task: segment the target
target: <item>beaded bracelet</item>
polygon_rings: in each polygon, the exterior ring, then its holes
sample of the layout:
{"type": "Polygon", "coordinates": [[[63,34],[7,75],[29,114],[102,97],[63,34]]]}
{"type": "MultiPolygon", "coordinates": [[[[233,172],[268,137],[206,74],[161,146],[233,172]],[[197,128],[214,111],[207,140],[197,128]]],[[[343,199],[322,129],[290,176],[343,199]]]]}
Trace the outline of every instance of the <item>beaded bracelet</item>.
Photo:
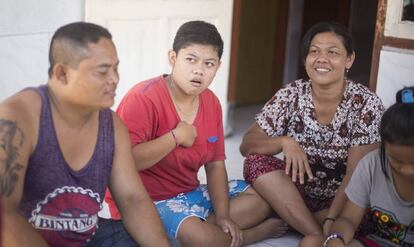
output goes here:
{"type": "Polygon", "coordinates": [[[323,225],[328,221],[335,221],[336,219],[335,218],[327,217],[323,219],[322,224],[323,225]]]}
{"type": "Polygon", "coordinates": [[[170,131],[170,132],[172,135],[175,142],[177,148],[179,146],[176,136],[173,130],[170,131]]]}
{"type": "Polygon", "coordinates": [[[344,245],[345,245],[345,242],[342,234],[338,232],[334,232],[336,233],[332,233],[329,235],[327,237],[323,243],[322,247],[328,247],[328,243],[330,240],[337,239],[341,240],[344,245]]]}

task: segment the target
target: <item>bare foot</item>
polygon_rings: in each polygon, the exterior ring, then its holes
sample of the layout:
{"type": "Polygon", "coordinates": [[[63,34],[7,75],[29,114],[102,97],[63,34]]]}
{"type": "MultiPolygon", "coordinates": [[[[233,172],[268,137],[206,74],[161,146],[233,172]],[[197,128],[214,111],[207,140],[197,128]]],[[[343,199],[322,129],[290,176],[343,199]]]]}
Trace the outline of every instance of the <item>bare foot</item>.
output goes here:
{"type": "Polygon", "coordinates": [[[282,236],[289,228],[287,224],[282,220],[278,218],[271,217],[251,228],[243,231],[244,240],[243,245],[246,245],[269,238],[277,238],[282,236]]]}
{"type": "Polygon", "coordinates": [[[288,229],[289,229],[288,224],[281,219],[277,218],[268,218],[260,224],[256,226],[259,229],[264,233],[264,239],[269,238],[278,238],[285,234],[288,229]]]}

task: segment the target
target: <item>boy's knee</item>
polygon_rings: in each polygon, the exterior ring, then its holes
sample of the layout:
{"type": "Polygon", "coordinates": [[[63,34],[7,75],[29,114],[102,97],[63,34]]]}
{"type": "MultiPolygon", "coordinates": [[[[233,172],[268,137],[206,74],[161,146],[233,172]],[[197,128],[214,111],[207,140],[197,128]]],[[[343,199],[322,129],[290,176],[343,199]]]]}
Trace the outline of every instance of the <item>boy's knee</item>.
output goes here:
{"type": "Polygon", "coordinates": [[[217,246],[217,243],[222,243],[218,246],[227,246],[227,244],[221,245],[227,241],[227,237],[225,233],[218,229],[216,225],[206,222],[194,217],[190,217],[183,222],[178,230],[178,235],[177,237],[182,247],[208,247],[217,246]]]}

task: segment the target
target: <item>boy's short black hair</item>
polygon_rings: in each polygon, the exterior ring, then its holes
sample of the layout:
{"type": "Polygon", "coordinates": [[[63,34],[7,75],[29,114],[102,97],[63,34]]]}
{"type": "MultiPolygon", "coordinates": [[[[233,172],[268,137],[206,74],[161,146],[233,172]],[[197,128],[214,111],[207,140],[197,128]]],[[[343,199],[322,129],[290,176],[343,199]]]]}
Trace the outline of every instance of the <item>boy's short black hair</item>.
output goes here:
{"type": "Polygon", "coordinates": [[[323,33],[330,32],[334,33],[340,37],[349,57],[354,51],[354,44],[353,39],[346,27],[339,23],[333,22],[320,22],[313,25],[306,33],[303,38],[301,52],[302,57],[302,61],[305,61],[308,54],[311,42],[314,37],[318,34],[323,33]]]}
{"type": "Polygon", "coordinates": [[[92,23],[82,22],[74,22],[60,27],[54,34],[51,41],[49,51],[49,60],[50,66],[48,72],[51,78],[53,68],[56,63],[63,63],[71,65],[73,68],[77,68],[79,64],[88,54],[88,44],[92,43],[96,43],[102,38],[112,40],[112,36],[106,28],[92,23]]]}
{"type": "Polygon", "coordinates": [[[216,27],[213,25],[204,21],[190,21],[183,24],[178,30],[174,39],[173,46],[173,50],[178,54],[179,50],[193,44],[212,45],[216,50],[220,60],[223,52],[223,41],[216,27]]]}
{"type": "Polygon", "coordinates": [[[380,128],[381,141],[380,152],[382,170],[388,178],[386,166],[387,159],[385,153],[385,143],[391,144],[404,145],[414,145],[414,87],[405,87],[397,92],[396,97],[396,103],[389,107],[385,112],[382,118],[380,128]]]}

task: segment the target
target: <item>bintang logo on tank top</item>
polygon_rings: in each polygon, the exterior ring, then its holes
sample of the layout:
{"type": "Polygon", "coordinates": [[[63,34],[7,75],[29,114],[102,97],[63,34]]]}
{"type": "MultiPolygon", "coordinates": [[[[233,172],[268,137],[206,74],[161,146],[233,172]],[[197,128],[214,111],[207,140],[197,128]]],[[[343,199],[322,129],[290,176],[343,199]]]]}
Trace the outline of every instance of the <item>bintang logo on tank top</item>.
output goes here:
{"type": "Polygon", "coordinates": [[[57,189],[46,196],[44,200],[39,202],[36,207],[32,212],[32,216],[29,221],[42,235],[50,244],[54,243],[61,247],[63,243],[68,242],[72,243],[68,246],[77,246],[73,242],[78,242],[81,246],[83,242],[88,242],[96,231],[98,219],[98,213],[101,208],[101,201],[98,194],[89,189],[84,189],[80,187],[70,187],[67,186],[57,189]]]}

